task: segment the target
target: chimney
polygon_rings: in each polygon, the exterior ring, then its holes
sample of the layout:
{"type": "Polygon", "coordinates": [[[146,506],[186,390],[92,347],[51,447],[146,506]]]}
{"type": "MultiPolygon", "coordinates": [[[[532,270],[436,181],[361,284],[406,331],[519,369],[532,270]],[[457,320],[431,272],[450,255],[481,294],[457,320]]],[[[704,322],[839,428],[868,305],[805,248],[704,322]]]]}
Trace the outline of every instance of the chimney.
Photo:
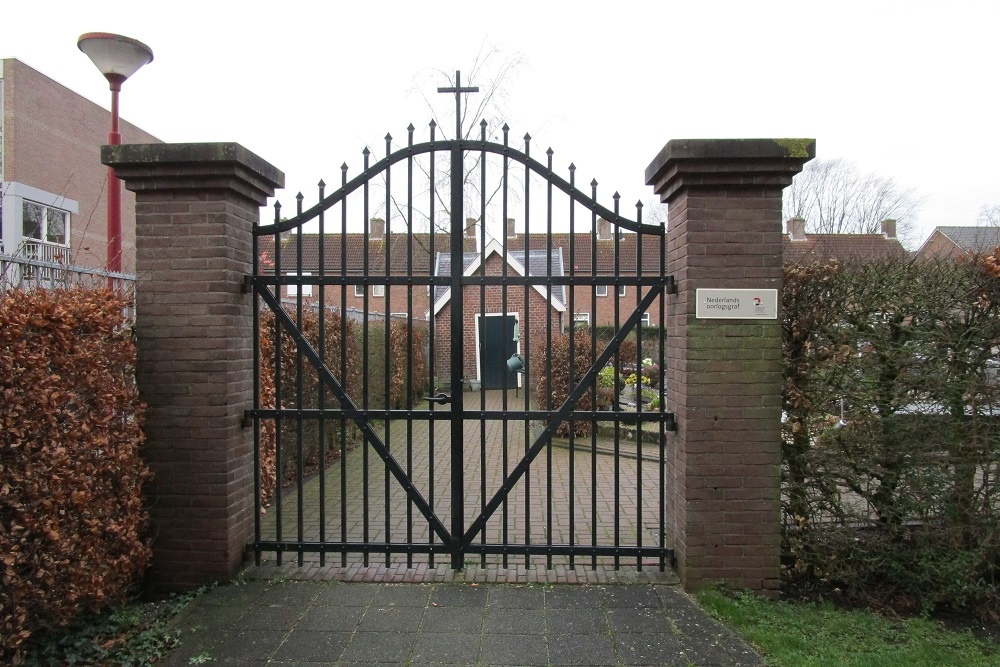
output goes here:
{"type": "Polygon", "coordinates": [[[375,217],[370,220],[369,233],[369,239],[381,239],[385,238],[385,222],[383,219],[375,217]]]}
{"type": "Polygon", "coordinates": [[[516,238],[515,222],[515,218],[508,218],[506,222],[506,234],[507,238],[516,238]]]}
{"type": "Polygon", "coordinates": [[[597,225],[597,236],[598,240],[607,239],[612,239],[612,227],[611,222],[603,218],[599,218],[597,225]]]}
{"type": "Polygon", "coordinates": [[[881,232],[886,239],[895,240],[896,238],[896,225],[897,221],[893,219],[886,219],[881,222],[881,232]]]}
{"type": "Polygon", "coordinates": [[[468,238],[476,238],[476,228],[477,218],[466,218],[465,236],[468,238]]]}
{"type": "Polygon", "coordinates": [[[806,240],[805,227],[805,220],[800,217],[792,217],[786,221],[786,230],[791,241],[802,241],[806,240]]]}

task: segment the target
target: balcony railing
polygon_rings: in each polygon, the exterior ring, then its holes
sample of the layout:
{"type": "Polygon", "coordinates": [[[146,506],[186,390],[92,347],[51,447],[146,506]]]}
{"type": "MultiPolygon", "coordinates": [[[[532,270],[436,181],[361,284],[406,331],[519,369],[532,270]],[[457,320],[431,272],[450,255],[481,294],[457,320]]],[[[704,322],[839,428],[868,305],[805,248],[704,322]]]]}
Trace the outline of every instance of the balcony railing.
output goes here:
{"type": "Polygon", "coordinates": [[[18,254],[26,259],[55,264],[66,265],[69,263],[69,259],[70,247],[63,245],[30,239],[24,241],[21,245],[20,251],[18,254]]]}

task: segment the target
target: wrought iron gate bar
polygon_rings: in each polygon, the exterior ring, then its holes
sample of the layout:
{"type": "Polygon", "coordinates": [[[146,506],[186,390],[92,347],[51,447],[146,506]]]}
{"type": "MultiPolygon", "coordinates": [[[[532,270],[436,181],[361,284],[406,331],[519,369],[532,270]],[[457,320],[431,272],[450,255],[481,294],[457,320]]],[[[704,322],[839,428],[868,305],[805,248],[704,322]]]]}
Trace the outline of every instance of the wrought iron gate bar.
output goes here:
{"type": "MultiPolygon", "coordinates": [[[[668,294],[676,293],[673,276],[626,276],[616,277],[612,275],[589,277],[554,276],[550,278],[535,276],[475,276],[462,276],[462,285],[509,286],[522,286],[526,284],[532,286],[604,286],[613,282],[621,286],[654,287],[668,287],[668,294]]],[[[393,286],[450,286],[450,279],[434,278],[413,278],[401,276],[385,276],[381,274],[367,277],[357,274],[347,274],[347,276],[261,276],[254,280],[258,285],[277,286],[364,286],[378,285],[393,286]]]]}
{"type": "MultiPolygon", "coordinates": [[[[452,417],[450,412],[442,411],[433,412],[426,409],[413,409],[371,410],[367,411],[332,408],[327,408],[322,412],[317,409],[255,409],[246,411],[250,417],[262,419],[274,419],[279,417],[300,419],[304,421],[324,419],[334,417],[355,421],[366,421],[371,418],[395,420],[432,421],[449,421],[452,417]]],[[[603,421],[613,419],[627,425],[642,423],[666,423],[668,431],[674,429],[674,417],[672,413],[649,410],[632,413],[613,413],[608,411],[588,410],[572,410],[569,414],[574,420],[603,421]]],[[[512,421],[516,418],[523,418],[532,421],[546,421],[557,418],[558,412],[545,410],[510,411],[466,408],[462,413],[465,418],[475,418],[490,421],[512,421]]]]}
{"type": "MultiPolygon", "coordinates": [[[[407,160],[407,229],[413,230],[413,159],[411,155],[407,160]]],[[[413,479],[413,419],[407,419],[407,435],[406,474],[408,478],[413,479]]],[[[412,316],[407,319],[407,368],[413,370],[413,320],[412,316]]],[[[406,540],[408,544],[413,542],[413,502],[408,497],[406,506],[407,522],[407,535],[406,540]]],[[[414,392],[413,379],[413,372],[407,372],[406,377],[407,409],[412,413],[414,392]]],[[[413,234],[407,234],[407,276],[413,276],[413,234]]],[[[413,314],[413,287],[411,283],[407,288],[407,312],[413,314]]],[[[412,123],[407,126],[408,136],[408,146],[412,146],[413,140],[414,127],[412,123]]],[[[407,555],[407,567],[413,567],[412,553],[407,555]]],[[[392,312],[387,308],[387,312],[392,312]]]]}
{"type": "MultiPolygon", "coordinates": [[[[302,428],[296,428],[296,476],[297,488],[301,488],[304,481],[304,434],[302,428]]],[[[303,361],[302,348],[298,346],[296,352],[296,406],[300,411],[303,407],[303,361]]],[[[302,493],[296,495],[297,538],[300,543],[305,539],[304,532],[304,498],[302,493]]],[[[296,329],[301,331],[303,319],[303,311],[302,290],[297,290],[296,299],[296,329]]],[[[302,234],[296,234],[296,274],[302,274],[302,234]]],[[[303,203],[303,196],[301,192],[296,196],[296,206],[297,214],[301,215],[303,203]]],[[[302,552],[298,556],[298,563],[300,567],[304,564],[302,552]]]]}
{"type": "Polygon", "coordinates": [[[350,194],[369,183],[371,179],[410,156],[453,151],[457,147],[464,151],[485,149],[489,153],[506,157],[522,164],[528,169],[547,180],[577,203],[590,210],[617,226],[633,232],[657,236],[665,233],[662,225],[642,224],[627,218],[599,204],[595,199],[584,194],[550,168],[514,148],[493,142],[462,139],[429,142],[399,149],[394,153],[370,165],[368,159],[371,151],[366,147],[365,164],[362,172],[322,201],[291,218],[256,227],[254,233],[260,236],[277,234],[293,230],[344,200],[350,194]]]}
{"type": "MultiPolygon", "coordinates": [[[[327,458],[326,449],[326,419],[321,419],[318,424],[319,453],[318,459],[325,462],[327,458]]],[[[318,337],[319,353],[322,358],[326,359],[326,317],[320,317],[318,323],[319,328],[318,337]]],[[[326,228],[325,223],[325,212],[320,212],[318,216],[319,228],[319,253],[321,257],[325,255],[326,228]]],[[[320,527],[320,533],[319,538],[321,542],[326,541],[326,508],[324,502],[319,509],[320,527]]],[[[326,466],[322,465],[319,470],[319,476],[320,496],[325,498],[326,492],[326,466]]],[[[321,413],[326,408],[325,401],[326,396],[325,387],[321,382],[318,388],[318,407],[321,413]]],[[[326,304],[325,286],[319,285],[319,311],[324,313],[326,304]]],[[[325,197],[325,182],[321,179],[318,183],[318,197],[320,201],[325,197]]],[[[325,264],[321,262],[318,271],[321,279],[325,276],[325,264]]],[[[326,566],[326,556],[324,552],[320,557],[320,566],[326,566]]],[[[303,289],[296,290],[301,293],[303,289]]]]}
{"type": "MultiPolygon", "coordinates": [[[[521,545],[515,544],[473,543],[464,551],[467,553],[482,554],[538,556],[555,555],[599,556],[606,557],[618,556],[622,557],[659,558],[663,556],[663,551],[659,547],[603,546],[556,544],[521,545]]],[[[288,541],[264,540],[257,545],[262,549],[284,553],[383,553],[388,552],[398,554],[446,554],[450,552],[450,547],[444,544],[385,542],[380,541],[358,542],[344,542],[288,541]]]]}

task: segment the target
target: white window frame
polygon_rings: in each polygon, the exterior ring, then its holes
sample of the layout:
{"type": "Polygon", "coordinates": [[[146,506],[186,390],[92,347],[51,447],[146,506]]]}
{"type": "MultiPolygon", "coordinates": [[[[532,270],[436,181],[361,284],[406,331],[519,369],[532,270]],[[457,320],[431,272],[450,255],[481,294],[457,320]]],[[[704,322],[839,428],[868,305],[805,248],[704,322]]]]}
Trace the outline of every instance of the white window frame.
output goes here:
{"type": "Polygon", "coordinates": [[[385,290],[386,286],[383,284],[372,284],[372,296],[376,298],[381,298],[385,296],[385,290]]]}
{"type": "Polygon", "coordinates": [[[597,285],[595,289],[595,295],[598,297],[606,297],[609,292],[609,285],[597,285]]]}
{"type": "Polygon", "coordinates": [[[359,284],[355,284],[353,292],[355,297],[359,298],[363,298],[365,294],[364,286],[359,284]]]}
{"type": "MultiPolygon", "coordinates": [[[[286,295],[290,297],[294,297],[299,295],[298,285],[288,284],[290,285],[286,285],[286,295]]],[[[302,285],[302,297],[311,297],[313,294],[313,285],[302,285]]],[[[302,272],[301,275],[303,277],[312,275],[312,272],[302,272]]],[[[296,277],[300,274],[288,273],[286,277],[296,277]]]]}
{"type": "Polygon", "coordinates": [[[590,312],[573,312],[573,322],[574,326],[579,323],[582,323],[588,326],[590,325],[590,312]]]}
{"type": "MultiPolygon", "coordinates": [[[[46,246],[49,250],[72,247],[72,235],[73,219],[79,212],[79,202],[15,181],[0,181],[0,195],[3,214],[0,224],[0,245],[5,253],[16,255],[25,243],[32,245],[37,251],[46,246]],[[50,209],[55,209],[67,214],[65,234],[64,243],[54,243],[45,239],[28,239],[23,236],[23,210],[25,201],[50,209]]],[[[47,236],[44,222],[40,236],[47,236]]]]}
{"type": "Polygon", "coordinates": [[[22,207],[22,238],[24,239],[56,246],[69,247],[71,216],[70,212],[55,206],[48,205],[28,199],[22,199],[21,203],[22,207]],[[41,213],[41,219],[39,222],[39,234],[37,237],[31,236],[25,236],[23,231],[24,219],[24,208],[29,205],[39,208],[41,213]],[[50,211],[54,211],[60,213],[64,216],[64,227],[62,237],[63,241],[56,241],[49,238],[49,225],[50,211]]]}
{"type": "Polygon", "coordinates": [[[644,312],[640,319],[640,326],[648,327],[651,326],[651,316],[649,312],[644,312]]]}
{"type": "Polygon", "coordinates": [[[626,297],[627,295],[627,286],[625,285],[620,285],[618,288],[618,297],[626,297]]]}

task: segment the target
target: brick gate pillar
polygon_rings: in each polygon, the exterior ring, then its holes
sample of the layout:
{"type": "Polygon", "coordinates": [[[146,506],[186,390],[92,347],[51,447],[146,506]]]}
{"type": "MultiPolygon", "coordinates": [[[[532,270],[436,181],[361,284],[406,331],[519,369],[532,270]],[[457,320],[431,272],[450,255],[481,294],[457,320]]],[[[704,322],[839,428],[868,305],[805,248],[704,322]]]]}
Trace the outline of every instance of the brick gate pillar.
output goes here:
{"type": "Polygon", "coordinates": [[[143,455],[155,475],[151,490],[150,507],[154,538],[152,567],[147,575],[148,586],[157,591],[180,590],[232,575],[239,568],[254,526],[252,431],[241,427],[242,412],[252,404],[252,297],[241,292],[242,277],[252,270],[252,227],[259,218],[259,209],[284,181],[283,173],[236,143],[103,146],[102,158],[136,195],[136,300],[137,378],[141,399],[148,404],[143,455]]]}
{"type": "Polygon", "coordinates": [[[735,587],[766,591],[778,588],[780,561],[780,430],[782,377],[780,320],[776,319],[700,319],[695,316],[697,288],[778,289],[779,318],[782,275],[782,191],[815,153],[814,140],[746,140],[677,140],[668,142],[645,171],[647,182],[668,206],[667,272],[676,278],[679,294],[669,300],[667,357],[668,407],[676,416],[677,432],[668,435],[667,450],[669,530],[684,587],[694,590],[723,580],[735,587]]]}

